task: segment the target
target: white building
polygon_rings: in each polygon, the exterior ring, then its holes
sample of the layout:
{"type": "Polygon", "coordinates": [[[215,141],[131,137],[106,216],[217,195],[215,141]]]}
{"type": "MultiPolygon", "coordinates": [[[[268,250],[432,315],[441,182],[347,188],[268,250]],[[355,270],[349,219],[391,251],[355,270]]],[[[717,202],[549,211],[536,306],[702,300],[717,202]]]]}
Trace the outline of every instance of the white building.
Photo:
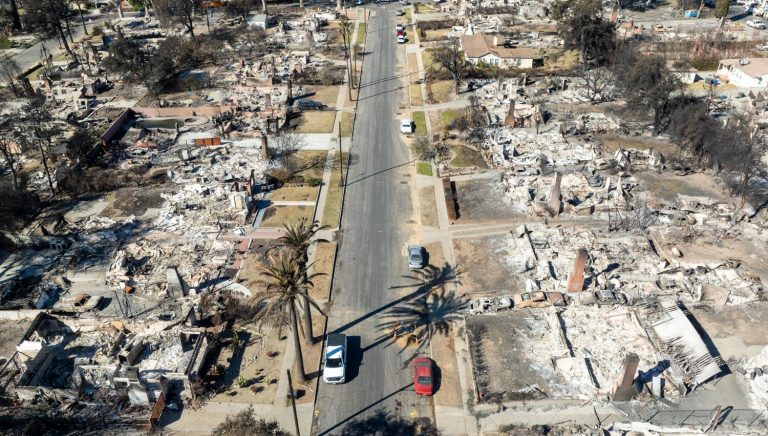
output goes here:
{"type": "Polygon", "coordinates": [[[721,60],[717,70],[717,74],[721,80],[726,81],[740,88],[764,88],[768,87],[768,58],[742,58],[740,59],[727,59],[721,60]]]}
{"type": "Polygon", "coordinates": [[[461,35],[461,47],[465,54],[466,59],[473,64],[483,63],[489,65],[526,69],[534,68],[543,65],[543,58],[539,50],[532,48],[506,48],[498,44],[498,37],[484,34],[461,35]]]}

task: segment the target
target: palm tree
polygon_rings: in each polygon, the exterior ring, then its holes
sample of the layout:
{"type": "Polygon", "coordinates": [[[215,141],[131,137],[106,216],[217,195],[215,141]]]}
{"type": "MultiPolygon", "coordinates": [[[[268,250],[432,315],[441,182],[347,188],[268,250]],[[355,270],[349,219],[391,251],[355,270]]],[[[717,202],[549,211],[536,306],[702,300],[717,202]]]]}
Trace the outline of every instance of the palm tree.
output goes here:
{"type": "Polygon", "coordinates": [[[451,326],[462,317],[461,313],[466,307],[466,302],[452,291],[448,292],[442,291],[427,294],[390,309],[384,317],[384,321],[376,327],[383,333],[379,340],[390,341],[390,345],[395,344],[401,333],[407,332],[406,342],[399,352],[402,353],[412,345],[417,346],[413,354],[405,362],[405,367],[428,346],[434,333],[447,336],[451,330],[451,326]]]}
{"type": "MultiPolygon", "coordinates": [[[[329,242],[323,238],[314,238],[318,232],[329,227],[327,226],[321,226],[319,222],[315,220],[310,225],[306,219],[302,218],[296,226],[284,224],[285,230],[285,234],[275,241],[275,246],[287,249],[299,267],[304,273],[305,279],[307,268],[309,247],[316,243],[329,242]]],[[[303,301],[305,340],[310,344],[314,343],[314,337],[312,326],[311,314],[309,301],[305,299],[303,301]]]]}
{"type": "Polygon", "coordinates": [[[261,323],[281,327],[289,322],[293,336],[299,375],[302,382],[306,381],[306,375],[303,362],[296,309],[299,299],[304,299],[317,309],[321,314],[326,315],[319,306],[308,294],[308,289],[313,286],[312,279],[320,274],[308,275],[296,262],[292,256],[281,253],[277,257],[270,255],[268,264],[259,268],[265,279],[266,289],[254,297],[254,302],[257,307],[264,307],[256,316],[255,321],[261,323]]]}

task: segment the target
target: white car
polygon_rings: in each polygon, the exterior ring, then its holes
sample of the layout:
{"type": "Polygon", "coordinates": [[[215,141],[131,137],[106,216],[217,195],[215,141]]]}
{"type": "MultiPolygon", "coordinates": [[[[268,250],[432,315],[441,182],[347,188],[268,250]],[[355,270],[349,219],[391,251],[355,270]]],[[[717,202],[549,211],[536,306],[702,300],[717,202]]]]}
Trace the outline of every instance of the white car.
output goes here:
{"type": "Polygon", "coordinates": [[[347,359],[347,339],[345,335],[341,334],[331,334],[327,337],[325,353],[324,355],[323,382],[331,384],[340,384],[345,382],[345,370],[347,359]]]}
{"type": "Polygon", "coordinates": [[[405,26],[403,24],[399,23],[396,26],[396,32],[403,31],[405,31],[405,26]]]}
{"type": "Polygon", "coordinates": [[[406,43],[406,39],[405,35],[399,35],[397,38],[397,42],[400,44],[402,44],[406,43]]]}
{"type": "Polygon", "coordinates": [[[400,132],[406,134],[410,134],[414,133],[414,125],[412,120],[408,119],[402,119],[400,125],[400,132]]]}
{"type": "Polygon", "coordinates": [[[758,29],[765,29],[766,27],[765,23],[760,19],[753,19],[751,20],[747,20],[746,24],[751,27],[758,29]]]}

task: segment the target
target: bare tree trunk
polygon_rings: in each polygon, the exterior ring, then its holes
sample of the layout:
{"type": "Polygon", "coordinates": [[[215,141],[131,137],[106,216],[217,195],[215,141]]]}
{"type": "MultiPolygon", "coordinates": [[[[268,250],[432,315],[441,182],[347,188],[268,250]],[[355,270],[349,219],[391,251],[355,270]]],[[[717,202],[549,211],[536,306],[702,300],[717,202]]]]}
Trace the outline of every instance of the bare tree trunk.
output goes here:
{"type": "Polygon", "coordinates": [[[61,42],[63,43],[63,46],[70,57],[71,57],[74,61],[75,57],[67,41],[66,36],[62,27],[60,23],[56,23],[55,26],[61,42]]]}
{"type": "Polygon", "coordinates": [[[11,13],[12,17],[12,25],[13,29],[17,31],[22,30],[22,25],[19,14],[17,5],[16,0],[10,0],[11,13]]]}
{"type": "Polygon", "coordinates": [[[194,27],[193,20],[191,15],[189,15],[188,18],[188,30],[189,28],[191,38],[194,39],[195,37],[194,31],[194,27]]]}
{"type": "Polygon", "coordinates": [[[38,140],[38,148],[40,152],[42,161],[49,186],[53,195],[56,195],[56,190],[53,184],[52,179],[49,168],[47,162],[47,156],[44,150],[42,142],[38,140]]]}
{"type": "Polygon", "coordinates": [[[296,358],[298,373],[300,382],[306,382],[306,376],[303,359],[301,351],[301,343],[299,338],[299,334],[296,310],[292,302],[291,304],[290,310],[291,318],[292,333],[294,337],[294,343],[296,358]]]}
{"type": "Polygon", "coordinates": [[[266,14],[267,12],[267,5],[266,0],[261,0],[262,4],[262,13],[266,14]]]}
{"type": "Polygon", "coordinates": [[[314,335],[312,325],[311,309],[310,307],[309,298],[303,296],[302,300],[304,315],[303,319],[304,323],[305,342],[310,345],[314,344],[314,335]]]}
{"type": "Polygon", "coordinates": [[[6,162],[12,173],[13,183],[15,192],[19,190],[18,181],[17,169],[15,167],[15,160],[11,152],[4,147],[0,147],[0,152],[2,152],[6,162]]]}
{"type": "Polygon", "coordinates": [[[81,6],[79,0],[76,2],[81,22],[84,32],[85,35],[89,35],[86,24],[84,18],[81,6]]]}

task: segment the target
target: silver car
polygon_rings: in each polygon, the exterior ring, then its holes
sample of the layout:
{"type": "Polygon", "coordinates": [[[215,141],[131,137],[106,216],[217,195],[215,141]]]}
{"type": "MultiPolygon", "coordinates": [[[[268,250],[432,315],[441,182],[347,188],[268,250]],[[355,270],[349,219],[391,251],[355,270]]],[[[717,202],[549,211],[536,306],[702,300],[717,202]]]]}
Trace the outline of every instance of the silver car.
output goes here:
{"type": "Polygon", "coordinates": [[[417,245],[409,245],[408,248],[408,265],[410,270],[420,269],[425,266],[426,255],[426,251],[424,247],[417,245]]]}

